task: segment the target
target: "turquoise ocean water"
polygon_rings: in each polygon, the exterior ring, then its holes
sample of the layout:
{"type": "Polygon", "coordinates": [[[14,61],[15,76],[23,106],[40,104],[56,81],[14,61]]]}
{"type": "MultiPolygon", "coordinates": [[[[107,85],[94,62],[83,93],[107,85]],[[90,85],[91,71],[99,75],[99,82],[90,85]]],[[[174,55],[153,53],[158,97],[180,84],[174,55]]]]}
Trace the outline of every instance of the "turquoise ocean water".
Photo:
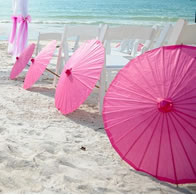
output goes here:
{"type": "MultiPolygon", "coordinates": [[[[179,18],[183,18],[187,20],[192,23],[194,22],[195,13],[196,9],[196,0],[128,0],[29,0],[29,13],[32,17],[32,25],[37,25],[38,29],[41,23],[44,30],[47,24],[48,28],[64,26],[62,24],[91,24],[106,23],[115,25],[124,24],[141,24],[145,25],[152,24],[159,24],[161,25],[167,22],[176,22],[179,18]]],[[[11,23],[10,16],[12,14],[11,7],[12,0],[0,0],[0,24],[7,24],[11,23]]]]}

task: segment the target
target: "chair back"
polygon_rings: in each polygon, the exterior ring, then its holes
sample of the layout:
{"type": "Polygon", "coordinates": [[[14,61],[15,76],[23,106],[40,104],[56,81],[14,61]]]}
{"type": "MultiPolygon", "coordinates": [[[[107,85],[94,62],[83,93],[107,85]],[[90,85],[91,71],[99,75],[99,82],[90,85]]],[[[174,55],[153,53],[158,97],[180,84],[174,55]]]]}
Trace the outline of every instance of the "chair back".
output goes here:
{"type": "Polygon", "coordinates": [[[132,39],[136,39],[151,40],[153,35],[153,30],[152,26],[148,26],[130,25],[122,25],[114,27],[109,27],[106,36],[106,40],[117,40],[132,39]]]}
{"type": "Polygon", "coordinates": [[[57,42],[61,42],[63,34],[63,33],[56,32],[52,32],[44,33],[39,32],[37,41],[36,50],[36,55],[40,52],[41,48],[41,47],[44,45],[40,43],[44,41],[45,42],[47,42],[52,40],[56,40],[57,42]]]}
{"type": "MultiPolygon", "coordinates": [[[[136,48],[139,43],[142,43],[148,46],[148,49],[146,46],[145,50],[148,50],[151,46],[151,44],[154,40],[157,35],[158,27],[156,26],[150,26],[132,25],[120,25],[122,26],[109,27],[106,35],[105,40],[107,41],[106,48],[107,54],[110,54],[111,52],[111,43],[114,42],[121,42],[123,45],[124,49],[131,50],[131,51],[132,54],[136,52],[132,52],[136,48]],[[146,44],[146,42],[148,39],[148,44],[146,44]],[[131,47],[131,48],[128,47],[132,46],[131,47]]],[[[123,49],[121,47],[121,53],[123,49]]]]}
{"type": "Polygon", "coordinates": [[[184,19],[180,19],[174,24],[173,29],[170,36],[168,40],[168,45],[173,45],[180,44],[180,38],[182,34],[182,32],[184,28],[187,23],[184,19]]]}
{"type": "Polygon", "coordinates": [[[196,45],[196,24],[186,24],[184,27],[184,28],[180,37],[179,38],[179,44],[185,44],[192,45],[196,45]]]}
{"type": "Polygon", "coordinates": [[[65,25],[65,40],[67,43],[67,45],[70,52],[71,48],[68,43],[68,41],[73,41],[74,43],[72,47],[72,52],[74,52],[79,46],[79,42],[83,42],[87,40],[98,38],[100,31],[99,25],[65,25]]]}
{"type": "Polygon", "coordinates": [[[172,24],[168,23],[160,30],[160,32],[156,40],[155,39],[153,46],[152,44],[152,49],[154,49],[162,46],[166,44],[167,44],[168,37],[169,37],[172,31],[172,24]]]}

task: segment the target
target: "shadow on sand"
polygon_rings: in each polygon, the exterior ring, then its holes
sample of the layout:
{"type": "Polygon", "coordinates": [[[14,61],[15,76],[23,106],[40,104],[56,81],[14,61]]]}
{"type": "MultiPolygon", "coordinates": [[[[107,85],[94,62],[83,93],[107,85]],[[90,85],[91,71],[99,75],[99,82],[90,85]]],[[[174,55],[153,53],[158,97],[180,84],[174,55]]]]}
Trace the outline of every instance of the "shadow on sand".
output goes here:
{"type": "MultiPolygon", "coordinates": [[[[80,108],[79,107],[76,111],[64,116],[75,122],[81,125],[89,127],[93,129],[98,132],[105,133],[103,125],[102,116],[98,113],[98,109],[95,110],[97,111],[91,112],[86,111],[83,107],[87,107],[93,109],[96,105],[96,101],[91,101],[90,102],[89,97],[80,108]],[[94,104],[95,102],[95,106],[94,104]]],[[[55,96],[55,90],[54,88],[40,87],[33,87],[29,89],[30,92],[39,93],[45,96],[47,96],[51,98],[54,98],[55,96]]]]}
{"type": "Polygon", "coordinates": [[[47,96],[53,98],[55,97],[55,88],[40,87],[33,87],[29,89],[28,90],[28,91],[42,94],[42,95],[47,96]]]}
{"type": "MultiPolygon", "coordinates": [[[[190,188],[189,187],[191,188],[191,186],[187,186],[185,187],[182,185],[178,185],[178,186],[174,184],[172,184],[165,182],[157,180],[157,179],[150,175],[146,173],[132,169],[129,170],[134,173],[142,176],[147,177],[153,181],[162,185],[170,188],[179,192],[179,193],[188,194],[192,194],[192,192],[186,188],[190,188]]],[[[188,185],[187,183],[186,185],[188,185]]]]}

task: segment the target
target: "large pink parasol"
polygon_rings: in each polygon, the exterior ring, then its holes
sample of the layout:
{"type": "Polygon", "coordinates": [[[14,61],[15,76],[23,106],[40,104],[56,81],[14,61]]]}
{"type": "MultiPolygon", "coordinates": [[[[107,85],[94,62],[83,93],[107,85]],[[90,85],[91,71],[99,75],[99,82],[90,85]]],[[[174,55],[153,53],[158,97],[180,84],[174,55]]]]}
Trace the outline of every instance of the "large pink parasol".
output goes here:
{"type": "Polygon", "coordinates": [[[56,48],[56,40],[52,40],[46,47],[45,46],[42,50],[34,59],[31,59],[32,63],[29,69],[25,78],[24,84],[23,88],[26,89],[30,88],[40,77],[42,75],[50,61],[56,48]]]}
{"type": "Polygon", "coordinates": [[[123,159],[137,170],[145,172],[155,177],[160,180],[177,184],[196,182],[196,111],[195,107],[196,103],[196,47],[192,47],[180,45],[181,46],[169,46],[160,48],[147,52],[131,61],[122,69],[113,81],[108,90],[104,100],[103,116],[105,129],[113,147],[123,159]]]}
{"type": "Polygon", "coordinates": [[[91,92],[99,78],[104,64],[104,48],[101,42],[97,40],[92,40],[85,43],[77,50],[68,61],[63,70],[60,77],[57,87],[55,97],[55,104],[57,108],[62,112],[60,113],[67,114],[72,112],[75,110],[84,102],[91,92]]]}
{"type": "Polygon", "coordinates": [[[17,77],[22,71],[26,66],[31,58],[35,48],[35,44],[33,43],[29,45],[22,53],[19,57],[16,57],[16,61],[11,71],[10,75],[10,79],[13,79],[17,77]]]}

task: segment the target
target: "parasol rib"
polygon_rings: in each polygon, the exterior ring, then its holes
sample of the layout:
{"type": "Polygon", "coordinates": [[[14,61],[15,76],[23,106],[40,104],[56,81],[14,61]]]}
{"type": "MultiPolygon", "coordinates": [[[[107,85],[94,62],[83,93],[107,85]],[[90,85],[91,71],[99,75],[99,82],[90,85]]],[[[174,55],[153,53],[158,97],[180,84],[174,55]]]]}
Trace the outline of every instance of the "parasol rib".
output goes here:
{"type": "Polygon", "coordinates": [[[159,114],[159,118],[156,123],[155,128],[154,128],[150,138],[147,144],[147,146],[145,150],[141,160],[138,167],[140,169],[141,166],[145,156],[147,152],[151,142],[154,134],[158,125],[160,117],[162,116],[160,115],[159,114]]]}
{"type": "Polygon", "coordinates": [[[169,112],[166,116],[166,120],[167,122],[166,121],[167,127],[169,138],[170,148],[172,160],[172,162],[174,173],[175,179],[175,183],[178,184],[177,176],[176,169],[176,165],[175,164],[173,150],[171,140],[170,130],[168,120],[169,112]]]}
{"type": "MultiPolygon", "coordinates": [[[[188,154],[182,141],[182,139],[181,139],[179,134],[174,124],[174,122],[171,116],[171,121],[173,125],[178,138],[181,144],[187,158],[188,162],[189,162],[192,169],[196,177],[196,172],[191,162],[188,154]]],[[[181,125],[181,123],[179,122],[177,118],[176,118],[172,115],[179,124],[181,125]]]]}

